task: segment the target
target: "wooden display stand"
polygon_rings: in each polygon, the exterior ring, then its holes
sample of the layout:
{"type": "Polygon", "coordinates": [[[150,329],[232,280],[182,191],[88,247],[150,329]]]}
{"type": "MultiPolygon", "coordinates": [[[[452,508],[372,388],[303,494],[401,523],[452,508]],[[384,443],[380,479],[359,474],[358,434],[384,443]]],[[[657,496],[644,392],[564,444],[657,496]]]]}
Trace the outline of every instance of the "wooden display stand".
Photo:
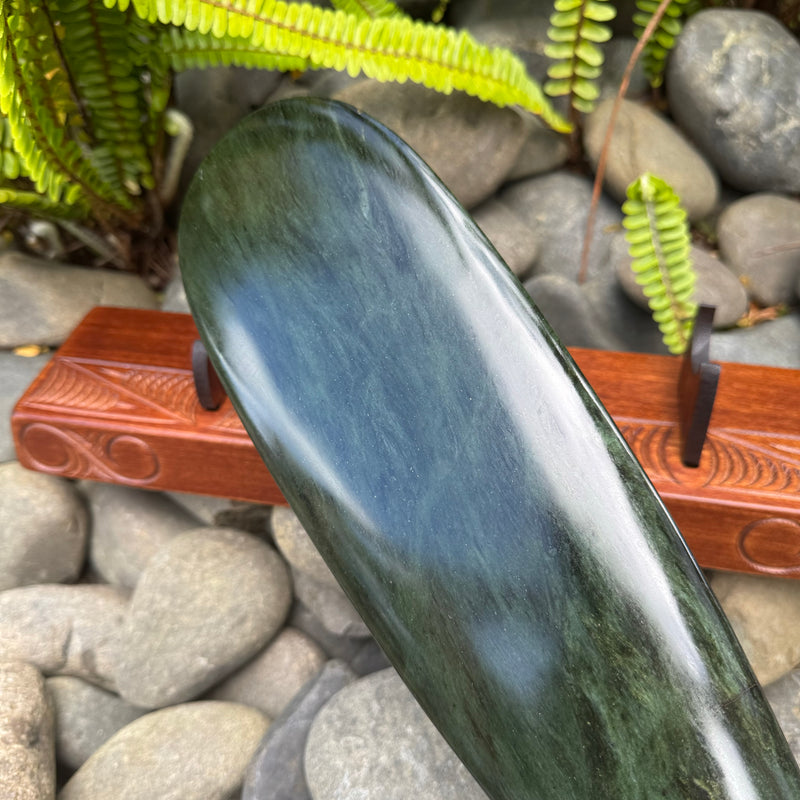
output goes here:
{"type": "MultiPolygon", "coordinates": [[[[25,467],[52,474],[151,489],[189,492],[271,504],[285,502],[226,397],[217,410],[204,410],[197,397],[192,368],[192,345],[199,337],[191,316],[154,311],[99,307],[90,312],[18,402],[11,419],[18,458],[25,467]]],[[[681,358],[571,348],[572,355],[647,472],[702,567],[800,577],[800,381],[799,371],[738,364],[723,364],[709,425],[697,468],[683,464],[677,388],[682,364],[681,358]]]]}

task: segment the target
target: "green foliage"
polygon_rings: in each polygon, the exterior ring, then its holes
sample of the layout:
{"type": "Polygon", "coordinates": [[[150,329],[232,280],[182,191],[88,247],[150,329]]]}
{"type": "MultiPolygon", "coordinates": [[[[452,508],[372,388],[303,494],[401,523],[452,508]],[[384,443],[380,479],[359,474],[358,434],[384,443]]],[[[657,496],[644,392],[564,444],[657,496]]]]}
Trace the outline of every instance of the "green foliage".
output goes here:
{"type": "Polygon", "coordinates": [[[545,85],[545,92],[551,96],[569,96],[572,107],[579,111],[589,113],[600,93],[594,81],[600,76],[604,57],[598,45],[611,39],[611,30],[605,23],[616,17],[616,10],[609,0],[555,0],[554,12],[550,18],[551,27],[547,30],[550,42],[545,49],[545,54],[556,61],[548,69],[549,80],[545,85]]]}
{"type": "Polygon", "coordinates": [[[521,61],[507,50],[480,45],[467,33],[412,20],[388,0],[334,0],[335,9],[326,9],[306,3],[265,0],[0,0],[0,151],[0,203],[49,216],[91,216],[109,228],[121,223],[131,229],[146,224],[151,205],[145,199],[163,178],[165,119],[172,70],[225,65],[288,71],[329,68],[388,81],[414,81],[446,94],[458,89],[500,106],[514,105],[539,115],[556,130],[568,130],[569,124],[555,112],[539,86],[526,73],[521,61]]]}
{"type": "MultiPolygon", "coordinates": [[[[683,19],[696,9],[697,3],[692,0],[671,0],[661,20],[650,38],[645,45],[642,58],[644,72],[653,88],[661,86],[668,56],[683,26],[683,19]]],[[[659,6],[659,0],[636,0],[637,11],[633,17],[637,38],[641,36],[659,6]]]]}
{"type": "Polygon", "coordinates": [[[135,219],[138,195],[154,185],[152,152],[161,134],[161,116],[167,100],[169,81],[164,58],[155,48],[155,32],[134,15],[105,8],[99,0],[5,0],[0,5],[0,110],[5,117],[18,161],[17,167],[6,157],[2,163],[4,180],[28,179],[24,185],[5,185],[2,196],[5,203],[30,210],[48,209],[50,213],[85,214],[90,208],[98,217],[135,219]]]}
{"type": "Polygon", "coordinates": [[[649,173],[644,173],[626,189],[628,198],[622,208],[625,216],[623,221],[637,283],[642,286],[653,316],[662,333],[664,342],[672,353],[680,354],[688,347],[697,306],[692,299],[696,277],[690,259],[690,240],[686,212],[681,208],[679,199],[671,187],[663,180],[649,173]]]}
{"type": "MultiPolygon", "coordinates": [[[[507,50],[482,46],[466,32],[412,20],[404,16],[381,16],[357,15],[300,2],[285,3],[280,0],[133,0],[132,6],[138,15],[152,23],[178,26],[201,37],[210,36],[223,41],[231,63],[238,63],[232,53],[235,48],[251,55],[258,51],[270,54],[272,58],[299,59],[310,69],[330,68],[383,81],[413,81],[444,93],[460,90],[500,106],[514,105],[540,116],[555,130],[566,131],[570,126],[552,107],[539,86],[526,73],[522,62],[507,50]]],[[[131,0],[105,0],[108,5],[127,11],[131,0]]],[[[370,6],[378,7],[383,4],[371,2],[370,6]]]]}

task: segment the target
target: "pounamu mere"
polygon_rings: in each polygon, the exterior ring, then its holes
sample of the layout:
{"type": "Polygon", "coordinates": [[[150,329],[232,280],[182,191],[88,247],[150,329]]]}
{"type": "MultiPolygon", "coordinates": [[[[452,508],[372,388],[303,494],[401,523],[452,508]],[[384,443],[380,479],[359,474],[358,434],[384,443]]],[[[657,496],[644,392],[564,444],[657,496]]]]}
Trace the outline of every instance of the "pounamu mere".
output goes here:
{"type": "Polygon", "coordinates": [[[199,330],[232,401],[278,485],[393,664],[455,751],[493,800],[756,800],[798,800],[800,788],[798,769],[735,638],[673,522],[620,435],[567,353],[481,232],[416,154],[387,129],[345,105],[304,98],[276,103],[250,116],[221,142],[202,165],[184,203],[179,244],[183,278],[199,330]]]}

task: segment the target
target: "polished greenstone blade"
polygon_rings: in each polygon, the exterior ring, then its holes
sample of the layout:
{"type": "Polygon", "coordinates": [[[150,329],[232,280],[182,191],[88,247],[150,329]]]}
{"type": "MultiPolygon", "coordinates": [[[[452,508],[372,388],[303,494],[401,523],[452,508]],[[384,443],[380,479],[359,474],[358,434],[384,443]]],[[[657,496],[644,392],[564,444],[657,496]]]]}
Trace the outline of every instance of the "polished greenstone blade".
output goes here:
{"type": "Polygon", "coordinates": [[[180,225],[180,259],[190,304],[213,362],[266,464],[341,584],[420,703],[493,800],[798,800],[800,781],[794,760],[728,625],[668,514],[619,434],[567,354],[479,229],[408,146],[374,121],[334,101],[304,99],[279,102],[250,116],[218,145],[193,180],[180,225]]]}

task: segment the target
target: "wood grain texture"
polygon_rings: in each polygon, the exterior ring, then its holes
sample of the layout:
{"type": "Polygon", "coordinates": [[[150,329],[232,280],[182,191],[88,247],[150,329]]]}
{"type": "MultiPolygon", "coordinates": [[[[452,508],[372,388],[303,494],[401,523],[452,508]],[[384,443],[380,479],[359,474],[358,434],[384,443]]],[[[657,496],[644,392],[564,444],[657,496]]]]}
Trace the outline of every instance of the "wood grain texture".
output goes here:
{"type": "MultiPolygon", "coordinates": [[[[27,467],[54,474],[148,488],[193,492],[271,504],[286,503],[228,400],[216,412],[204,412],[195,398],[190,367],[191,344],[199,335],[191,316],[146,310],[97,307],[86,317],[17,404],[11,421],[19,459],[27,467]]],[[[602,351],[574,348],[570,352],[655,486],[702,567],[800,578],[800,407],[795,400],[800,383],[798,371],[726,362],[706,448],[698,469],[686,468],[680,461],[676,383],[681,364],[677,357],[602,351]]]]}
{"type": "Polygon", "coordinates": [[[218,145],[197,174],[183,206],[179,244],[184,285],[204,342],[242,420],[272,475],[347,594],[419,702],[493,800],[587,800],[598,797],[680,800],[787,800],[800,796],[800,773],[732,632],[658,496],[590,387],[481,232],[416,155],[385,128],[339,103],[308,99],[276,103],[252,115],[218,145]]]}

